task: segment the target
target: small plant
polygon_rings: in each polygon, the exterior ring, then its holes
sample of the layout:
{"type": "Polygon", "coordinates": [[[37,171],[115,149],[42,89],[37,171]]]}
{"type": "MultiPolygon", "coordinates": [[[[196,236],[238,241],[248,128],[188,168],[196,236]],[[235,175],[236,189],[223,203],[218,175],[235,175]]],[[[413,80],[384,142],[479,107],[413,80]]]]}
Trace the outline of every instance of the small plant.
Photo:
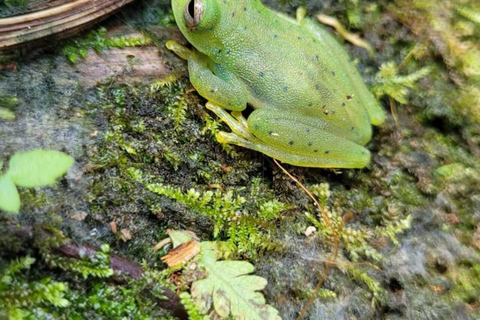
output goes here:
{"type": "Polygon", "coordinates": [[[202,311],[200,311],[200,308],[196,305],[191,296],[188,292],[182,292],[179,296],[181,302],[184,306],[188,314],[189,318],[189,320],[209,320],[208,316],[204,315],[202,311]]]}
{"type": "Polygon", "coordinates": [[[19,99],[18,98],[14,96],[9,96],[1,93],[0,91],[0,120],[12,121],[15,120],[15,114],[13,110],[19,103],[19,99]]]}
{"type": "Polygon", "coordinates": [[[404,76],[398,75],[398,68],[394,62],[389,62],[381,65],[380,70],[376,76],[377,83],[373,86],[373,91],[377,98],[387,95],[402,104],[407,104],[407,96],[409,92],[409,88],[413,88],[416,82],[429,74],[433,70],[429,67],[423,68],[411,74],[404,76]]]}
{"type": "MultiPolygon", "coordinates": [[[[411,214],[404,217],[397,215],[394,208],[382,215],[384,221],[382,226],[378,226],[371,228],[365,226],[359,227],[355,227],[347,225],[340,214],[333,208],[327,204],[331,194],[328,183],[322,183],[310,187],[311,192],[318,198],[320,204],[327,212],[331,225],[327,224],[324,219],[321,219],[309,212],[306,213],[306,217],[316,228],[321,236],[322,242],[326,240],[330,243],[334,242],[337,238],[347,256],[342,255],[338,258],[339,262],[336,265],[339,269],[348,274],[357,281],[364,283],[372,294],[372,304],[378,303],[383,297],[383,289],[378,281],[370,276],[366,270],[360,267],[358,262],[365,258],[377,263],[385,257],[374,245],[375,241],[386,241],[390,240],[394,245],[398,245],[397,236],[410,229],[412,220],[411,214]]],[[[373,266],[363,260],[362,264],[373,266]]]]}
{"type": "MultiPolygon", "coordinates": [[[[14,154],[10,160],[8,170],[2,175],[0,175],[0,210],[12,213],[18,213],[20,208],[20,198],[16,186],[30,188],[53,185],[57,179],[66,173],[74,163],[74,159],[70,156],[58,151],[48,150],[36,149],[28,152],[14,154]]],[[[4,163],[0,162],[0,171],[4,163]]]]}
{"type": "Polygon", "coordinates": [[[7,120],[7,121],[11,121],[15,120],[15,113],[10,110],[6,109],[7,108],[0,107],[0,119],[7,120]]]}
{"type": "Polygon", "coordinates": [[[167,75],[166,75],[164,79],[153,82],[150,86],[150,90],[152,93],[157,92],[162,88],[165,87],[170,87],[180,78],[181,74],[178,72],[173,72],[167,75]]]}
{"type": "MultiPolygon", "coordinates": [[[[141,171],[130,167],[128,172],[133,180],[143,183],[149,191],[176,201],[192,209],[196,212],[212,219],[214,225],[213,230],[214,239],[227,239],[231,249],[238,254],[244,254],[250,257],[256,257],[260,251],[274,250],[281,247],[281,243],[270,235],[274,233],[275,226],[272,222],[276,220],[289,206],[275,199],[266,200],[258,189],[258,181],[253,182],[248,203],[246,198],[236,194],[234,190],[220,191],[206,191],[202,192],[192,188],[187,191],[159,183],[150,183],[141,171]]],[[[267,194],[268,198],[273,196],[267,194]]]]}
{"type": "MultiPolygon", "coordinates": [[[[385,221],[382,226],[378,226],[372,229],[365,226],[359,227],[351,227],[346,225],[341,215],[327,204],[330,194],[329,185],[324,183],[310,187],[312,191],[318,198],[320,204],[326,209],[334,230],[329,228],[325,221],[308,212],[306,214],[307,219],[318,229],[321,235],[330,241],[334,241],[334,235],[337,234],[338,239],[345,249],[352,261],[357,262],[364,258],[369,258],[376,262],[380,261],[384,256],[372,246],[372,242],[378,239],[390,240],[393,244],[398,245],[397,236],[411,228],[412,216],[408,215],[404,217],[397,216],[388,212],[384,213],[385,221]],[[394,216],[391,219],[387,219],[390,215],[394,216]]],[[[395,212],[394,207],[389,210],[395,212]]]]}
{"type": "Polygon", "coordinates": [[[480,25],[480,11],[478,11],[473,8],[468,7],[464,6],[456,6],[455,8],[456,12],[465,18],[469,20],[478,25],[480,25]]]}
{"type": "Polygon", "coordinates": [[[30,0],[6,0],[1,2],[1,5],[5,5],[7,7],[21,7],[27,5],[30,0]]]}
{"type": "Polygon", "coordinates": [[[91,278],[107,278],[113,275],[114,271],[110,267],[109,252],[110,248],[108,244],[101,245],[101,250],[92,256],[77,260],[65,257],[60,257],[42,252],[43,259],[52,267],[56,267],[66,271],[70,271],[82,275],[84,279],[91,278]]]}

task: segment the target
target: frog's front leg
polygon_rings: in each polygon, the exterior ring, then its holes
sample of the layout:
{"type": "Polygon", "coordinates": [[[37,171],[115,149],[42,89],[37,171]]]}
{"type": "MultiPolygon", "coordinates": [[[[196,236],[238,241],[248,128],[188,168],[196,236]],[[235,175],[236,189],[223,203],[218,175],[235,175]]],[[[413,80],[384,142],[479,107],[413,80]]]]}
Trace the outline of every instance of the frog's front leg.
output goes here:
{"type": "Polygon", "coordinates": [[[207,57],[195,51],[193,51],[173,41],[167,41],[167,48],[173,51],[183,59],[188,60],[188,64],[190,81],[200,95],[210,100],[206,105],[207,108],[214,111],[232,130],[237,135],[245,139],[253,140],[253,138],[248,131],[246,119],[242,116],[241,112],[246,108],[248,93],[244,85],[240,82],[236,76],[226,70],[221,66],[214,63],[207,57]],[[225,110],[233,110],[232,115],[225,110]]]}
{"type": "Polygon", "coordinates": [[[182,58],[188,60],[188,68],[190,81],[200,95],[225,109],[235,111],[242,111],[247,107],[248,91],[244,85],[234,74],[227,70],[222,66],[215,63],[206,56],[196,51],[190,50],[173,41],[167,41],[167,48],[173,51],[182,58]]]}
{"type": "MultiPolygon", "coordinates": [[[[364,168],[370,161],[370,152],[362,146],[334,133],[321,124],[315,126],[315,119],[275,109],[262,109],[254,111],[247,120],[248,130],[250,137],[240,134],[229,124],[236,121],[222,109],[214,105],[209,105],[209,109],[214,112],[232,128],[233,133],[220,132],[218,139],[221,143],[234,144],[261,152],[283,162],[298,166],[309,167],[334,168],[364,168]]],[[[235,125],[240,126],[240,122],[235,125]]]]}

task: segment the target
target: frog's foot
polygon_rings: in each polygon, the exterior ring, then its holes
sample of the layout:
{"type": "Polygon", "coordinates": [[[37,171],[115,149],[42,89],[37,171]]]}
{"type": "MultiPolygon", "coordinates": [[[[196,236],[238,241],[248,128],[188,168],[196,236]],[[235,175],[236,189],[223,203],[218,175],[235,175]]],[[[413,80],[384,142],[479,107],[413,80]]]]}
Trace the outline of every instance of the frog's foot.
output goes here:
{"type": "Polygon", "coordinates": [[[193,51],[184,46],[183,46],[172,40],[168,41],[167,41],[166,45],[167,49],[171,50],[172,51],[180,57],[185,60],[188,60],[189,58],[193,53],[193,51]]]}
{"type": "Polygon", "coordinates": [[[307,10],[303,7],[298,7],[296,11],[296,17],[297,23],[299,23],[300,24],[302,20],[306,17],[307,13],[307,10]]]}
{"type": "MultiPolygon", "coordinates": [[[[256,139],[249,133],[247,121],[240,112],[232,112],[231,116],[227,111],[222,108],[211,102],[207,102],[206,107],[208,109],[215,113],[215,114],[229,126],[233,133],[235,135],[244,139],[251,140],[256,139]]],[[[227,142],[220,141],[220,134],[218,140],[222,143],[231,143],[227,142]]],[[[223,134],[224,132],[220,132],[223,134]]]]}

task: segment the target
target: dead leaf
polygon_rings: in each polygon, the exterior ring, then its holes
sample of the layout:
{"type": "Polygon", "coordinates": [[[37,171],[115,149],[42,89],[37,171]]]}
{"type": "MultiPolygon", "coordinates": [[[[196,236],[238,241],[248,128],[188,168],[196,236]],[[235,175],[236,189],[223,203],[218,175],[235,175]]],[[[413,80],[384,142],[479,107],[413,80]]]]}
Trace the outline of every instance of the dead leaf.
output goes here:
{"type": "Polygon", "coordinates": [[[184,263],[188,261],[194,257],[200,252],[200,248],[199,243],[195,240],[190,240],[190,241],[183,243],[179,245],[175,248],[169,251],[169,253],[160,259],[164,262],[170,267],[176,266],[180,264],[184,263]]]}
{"type": "Polygon", "coordinates": [[[153,213],[159,220],[163,220],[165,217],[164,213],[161,211],[154,211],[153,213]]]}
{"type": "Polygon", "coordinates": [[[121,238],[124,242],[128,242],[127,241],[132,239],[132,233],[127,229],[121,229],[120,232],[121,238]]]}
{"type": "Polygon", "coordinates": [[[445,220],[448,225],[454,225],[459,223],[460,221],[459,217],[454,213],[450,213],[445,215],[445,220]]]}
{"type": "Polygon", "coordinates": [[[431,287],[434,292],[442,292],[444,291],[444,287],[441,285],[432,285],[431,287]]]}
{"type": "Polygon", "coordinates": [[[317,17],[318,21],[323,24],[328,25],[334,28],[342,37],[356,46],[361,47],[367,50],[372,57],[374,53],[373,47],[369,43],[364,40],[360,38],[358,34],[353,34],[348,32],[340,22],[334,17],[329,16],[322,14],[318,14],[317,17]]]}
{"type": "Polygon", "coordinates": [[[378,249],[385,249],[388,245],[388,238],[383,236],[382,237],[376,238],[370,241],[369,243],[373,248],[378,249]]]}
{"type": "Polygon", "coordinates": [[[115,234],[117,233],[117,226],[115,221],[111,221],[113,222],[110,222],[110,225],[112,233],[115,234]]]}
{"type": "Polygon", "coordinates": [[[354,221],[354,213],[351,211],[347,211],[343,214],[342,219],[345,224],[346,224],[352,221],[353,219],[354,221]]]}

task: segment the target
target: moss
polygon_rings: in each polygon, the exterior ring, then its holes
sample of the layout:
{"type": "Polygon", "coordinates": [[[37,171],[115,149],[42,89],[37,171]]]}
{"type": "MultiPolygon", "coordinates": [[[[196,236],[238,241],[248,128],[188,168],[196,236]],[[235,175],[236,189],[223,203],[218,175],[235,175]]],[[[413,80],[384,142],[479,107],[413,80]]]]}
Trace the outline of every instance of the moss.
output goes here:
{"type": "Polygon", "coordinates": [[[0,275],[0,298],[2,302],[2,310],[0,310],[0,315],[8,319],[34,319],[38,317],[59,316],[55,309],[61,309],[66,307],[71,303],[64,297],[68,287],[64,283],[53,281],[49,278],[45,278],[40,280],[28,279],[20,273],[24,270],[29,268],[35,263],[35,259],[27,256],[12,261],[3,271],[0,275]]]}
{"type": "Polygon", "coordinates": [[[76,63],[79,58],[85,58],[88,53],[88,49],[92,49],[97,52],[101,52],[110,48],[120,48],[149,45],[153,42],[148,36],[138,37],[127,37],[123,36],[111,37],[106,37],[107,29],[105,28],[101,28],[97,30],[89,32],[84,38],[80,38],[67,42],[62,50],[62,52],[68,59],[71,63],[76,63]]]}
{"type": "Polygon", "coordinates": [[[189,319],[192,320],[205,320],[209,319],[208,317],[201,312],[192,299],[192,297],[186,292],[184,292],[180,294],[180,298],[182,303],[185,307],[188,313],[189,319]]]}
{"type": "Polygon", "coordinates": [[[450,277],[453,279],[455,286],[448,292],[449,298],[456,300],[458,299],[473,306],[477,306],[476,314],[480,314],[478,307],[480,303],[479,296],[480,298],[480,264],[472,262],[467,260],[464,260],[459,263],[458,267],[451,271],[450,277]]]}
{"type": "Polygon", "coordinates": [[[21,13],[26,12],[28,12],[27,7],[31,0],[5,0],[0,3],[0,17],[8,17],[12,15],[21,13]]]}

